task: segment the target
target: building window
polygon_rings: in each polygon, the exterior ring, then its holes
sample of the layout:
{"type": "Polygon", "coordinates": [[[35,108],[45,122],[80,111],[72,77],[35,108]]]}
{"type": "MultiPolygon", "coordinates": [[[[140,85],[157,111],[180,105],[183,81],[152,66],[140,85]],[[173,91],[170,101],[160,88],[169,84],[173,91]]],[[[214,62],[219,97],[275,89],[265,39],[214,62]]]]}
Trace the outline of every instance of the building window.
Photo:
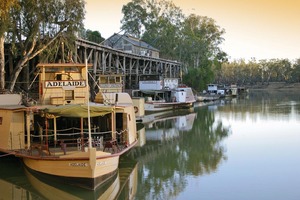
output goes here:
{"type": "Polygon", "coordinates": [[[132,50],[132,46],[130,45],[124,45],[124,50],[127,51],[131,51],[132,50]]]}
{"type": "Polygon", "coordinates": [[[74,90],[65,90],[65,100],[74,100],[74,90]]]}
{"type": "Polygon", "coordinates": [[[0,118],[0,125],[2,125],[2,122],[3,118],[1,116],[0,118]]]}

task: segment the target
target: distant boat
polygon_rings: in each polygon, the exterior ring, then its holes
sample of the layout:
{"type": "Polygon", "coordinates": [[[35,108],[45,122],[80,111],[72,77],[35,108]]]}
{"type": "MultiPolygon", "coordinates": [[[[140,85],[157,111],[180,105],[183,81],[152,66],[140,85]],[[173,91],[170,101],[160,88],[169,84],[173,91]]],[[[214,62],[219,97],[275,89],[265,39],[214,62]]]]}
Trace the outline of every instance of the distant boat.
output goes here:
{"type": "Polygon", "coordinates": [[[153,112],[184,108],[188,108],[192,107],[194,102],[196,101],[193,92],[191,88],[183,85],[178,85],[178,79],[172,78],[166,78],[162,80],[158,79],[159,78],[154,79],[150,76],[152,79],[143,80],[139,82],[139,90],[132,90],[132,97],[141,97],[145,98],[144,107],[145,112],[153,112]]]}
{"type": "Polygon", "coordinates": [[[238,96],[238,89],[237,85],[233,84],[231,86],[230,84],[229,92],[230,90],[230,95],[234,97],[238,96]]]}
{"type": "Polygon", "coordinates": [[[249,91],[250,90],[245,87],[235,85],[237,84],[232,84],[231,86],[230,84],[229,90],[229,94],[234,97],[238,96],[239,95],[247,94],[249,91]]]}
{"type": "Polygon", "coordinates": [[[216,84],[208,84],[207,86],[207,90],[205,90],[201,93],[196,94],[195,96],[196,100],[200,102],[207,101],[214,101],[219,99],[225,96],[225,90],[223,89],[218,89],[218,85],[216,84]]]}

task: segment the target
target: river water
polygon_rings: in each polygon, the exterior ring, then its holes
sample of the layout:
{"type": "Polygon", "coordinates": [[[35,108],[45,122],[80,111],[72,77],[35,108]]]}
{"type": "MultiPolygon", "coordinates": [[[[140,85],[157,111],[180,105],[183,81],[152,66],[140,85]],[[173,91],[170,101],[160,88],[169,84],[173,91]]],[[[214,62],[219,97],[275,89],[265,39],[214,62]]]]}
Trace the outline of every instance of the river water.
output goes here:
{"type": "Polygon", "coordinates": [[[25,171],[20,162],[15,159],[0,159],[0,199],[134,199],[138,200],[167,199],[189,200],[193,199],[226,200],[254,200],[274,200],[278,199],[296,200],[300,199],[300,110],[300,91],[277,91],[272,92],[262,91],[251,91],[248,95],[204,105],[200,104],[188,111],[168,112],[148,116],[149,121],[145,123],[139,134],[139,145],[121,158],[119,173],[102,187],[93,192],[58,184],[54,184],[38,178],[25,171]]]}

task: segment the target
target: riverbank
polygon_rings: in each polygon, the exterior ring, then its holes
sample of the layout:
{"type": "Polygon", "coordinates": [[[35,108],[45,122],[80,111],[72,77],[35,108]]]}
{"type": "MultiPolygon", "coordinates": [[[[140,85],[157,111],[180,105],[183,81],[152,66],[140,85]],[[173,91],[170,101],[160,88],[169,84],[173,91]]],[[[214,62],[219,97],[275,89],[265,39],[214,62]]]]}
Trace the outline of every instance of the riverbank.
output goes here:
{"type": "Polygon", "coordinates": [[[258,83],[255,85],[251,86],[247,86],[249,89],[254,90],[300,90],[300,83],[293,83],[277,82],[271,82],[268,84],[264,84],[258,83]]]}

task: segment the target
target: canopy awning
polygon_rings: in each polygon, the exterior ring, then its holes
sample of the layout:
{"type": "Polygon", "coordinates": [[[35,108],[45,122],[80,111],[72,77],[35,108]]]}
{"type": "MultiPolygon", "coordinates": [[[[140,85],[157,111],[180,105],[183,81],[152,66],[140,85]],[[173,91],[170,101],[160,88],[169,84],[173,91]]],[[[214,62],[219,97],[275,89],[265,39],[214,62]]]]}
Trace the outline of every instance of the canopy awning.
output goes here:
{"type": "MultiPolygon", "coordinates": [[[[44,111],[45,111],[45,113],[51,114],[56,116],[67,117],[77,117],[88,118],[88,106],[86,105],[72,104],[74,105],[65,105],[53,107],[46,108],[44,111]]],[[[90,117],[103,116],[113,111],[113,108],[111,107],[102,106],[90,105],[90,117]]]]}

